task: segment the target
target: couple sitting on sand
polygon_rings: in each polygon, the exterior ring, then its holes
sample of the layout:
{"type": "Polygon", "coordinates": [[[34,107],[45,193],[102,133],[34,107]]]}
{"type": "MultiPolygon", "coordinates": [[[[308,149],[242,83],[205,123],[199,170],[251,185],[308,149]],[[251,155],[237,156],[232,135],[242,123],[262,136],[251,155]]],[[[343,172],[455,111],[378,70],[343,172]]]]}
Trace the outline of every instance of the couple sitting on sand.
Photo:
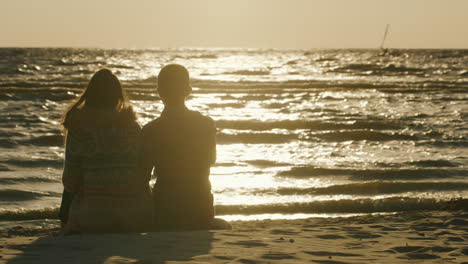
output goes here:
{"type": "Polygon", "coordinates": [[[141,129],[136,119],[136,114],[126,98],[120,81],[109,69],[102,69],[95,73],[82,95],[73,103],[64,116],[63,124],[66,135],[65,162],[63,176],[64,193],[60,213],[60,217],[66,233],[84,232],[139,232],[153,230],[187,230],[212,228],[214,220],[213,198],[209,179],[210,169],[216,158],[215,126],[213,120],[187,108],[184,101],[191,92],[188,71],[182,65],[172,64],[164,67],[159,73],[157,90],[164,104],[164,109],[159,118],[147,124],[141,129]],[[152,191],[149,185],[153,169],[156,176],[156,183],[152,191]]]}

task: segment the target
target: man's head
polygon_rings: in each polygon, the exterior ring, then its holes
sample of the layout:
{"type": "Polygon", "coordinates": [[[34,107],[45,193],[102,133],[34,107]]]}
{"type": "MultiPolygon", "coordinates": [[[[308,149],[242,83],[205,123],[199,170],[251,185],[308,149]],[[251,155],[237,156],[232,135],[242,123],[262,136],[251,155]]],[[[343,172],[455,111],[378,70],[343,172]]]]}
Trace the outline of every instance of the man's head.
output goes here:
{"type": "Polygon", "coordinates": [[[170,64],[163,67],[160,72],[158,76],[158,93],[165,103],[169,101],[184,99],[191,93],[192,89],[189,82],[189,73],[185,67],[181,65],[177,64],[170,64]]]}

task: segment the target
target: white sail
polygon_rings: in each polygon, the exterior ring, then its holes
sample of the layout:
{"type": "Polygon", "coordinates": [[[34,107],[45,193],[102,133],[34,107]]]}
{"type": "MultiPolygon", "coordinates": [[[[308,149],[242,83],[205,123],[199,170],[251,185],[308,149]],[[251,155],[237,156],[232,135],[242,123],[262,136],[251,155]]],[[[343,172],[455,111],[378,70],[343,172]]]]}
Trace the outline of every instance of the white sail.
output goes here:
{"type": "Polygon", "coordinates": [[[391,25],[387,24],[386,27],[382,41],[380,47],[380,49],[383,49],[384,45],[384,43],[386,39],[388,33],[389,27],[391,25]]]}

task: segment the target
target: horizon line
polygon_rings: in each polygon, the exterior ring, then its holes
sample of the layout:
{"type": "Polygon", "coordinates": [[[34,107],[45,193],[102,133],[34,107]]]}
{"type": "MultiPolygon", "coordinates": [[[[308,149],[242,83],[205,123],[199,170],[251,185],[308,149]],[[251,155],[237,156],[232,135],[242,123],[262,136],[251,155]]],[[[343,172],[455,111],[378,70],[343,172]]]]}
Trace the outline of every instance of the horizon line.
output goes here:
{"type": "MultiPolygon", "coordinates": [[[[11,49],[15,48],[32,49],[41,49],[39,48],[48,49],[96,49],[119,50],[180,50],[185,49],[190,50],[204,50],[208,49],[219,50],[297,50],[295,51],[304,50],[381,50],[380,46],[371,48],[367,47],[335,47],[331,48],[321,47],[299,48],[295,48],[255,47],[233,47],[225,46],[227,47],[193,46],[163,47],[121,47],[79,46],[4,46],[0,45],[0,49],[11,49]]],[[[382,49],[391,50],[468,50],[468,48],[456,48],[458,47],[445,48],[399,48],[386,47],[382,49]]]]}

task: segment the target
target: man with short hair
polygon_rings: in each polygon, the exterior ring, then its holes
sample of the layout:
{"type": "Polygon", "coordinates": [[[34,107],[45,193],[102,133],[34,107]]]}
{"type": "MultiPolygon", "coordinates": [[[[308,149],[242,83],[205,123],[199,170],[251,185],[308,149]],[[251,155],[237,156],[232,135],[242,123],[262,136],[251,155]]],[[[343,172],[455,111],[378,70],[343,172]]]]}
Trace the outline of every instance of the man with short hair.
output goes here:
{"type": "Polygon", "coordinates": [[[143,127],[142,136],[141,166],[145,174],[149,176],[154,167],[156,182],[153,192],[154,198],[154,221],[156,230],[195,229],[208,229],[214,217],[213,196],[211,192],[211,184],[209,180],[210,166],[216,161],[216,130],[214,122],[211,118],[204,116],[198,112],[189,110],[185,104],[186,97],[190,95],[192,89],[189,82],[189,74],[186,68],[177,64],[171,64],[162,68],[158,76],[158,92],[164,104],[164,109],[160,116],[143,127]]]}

